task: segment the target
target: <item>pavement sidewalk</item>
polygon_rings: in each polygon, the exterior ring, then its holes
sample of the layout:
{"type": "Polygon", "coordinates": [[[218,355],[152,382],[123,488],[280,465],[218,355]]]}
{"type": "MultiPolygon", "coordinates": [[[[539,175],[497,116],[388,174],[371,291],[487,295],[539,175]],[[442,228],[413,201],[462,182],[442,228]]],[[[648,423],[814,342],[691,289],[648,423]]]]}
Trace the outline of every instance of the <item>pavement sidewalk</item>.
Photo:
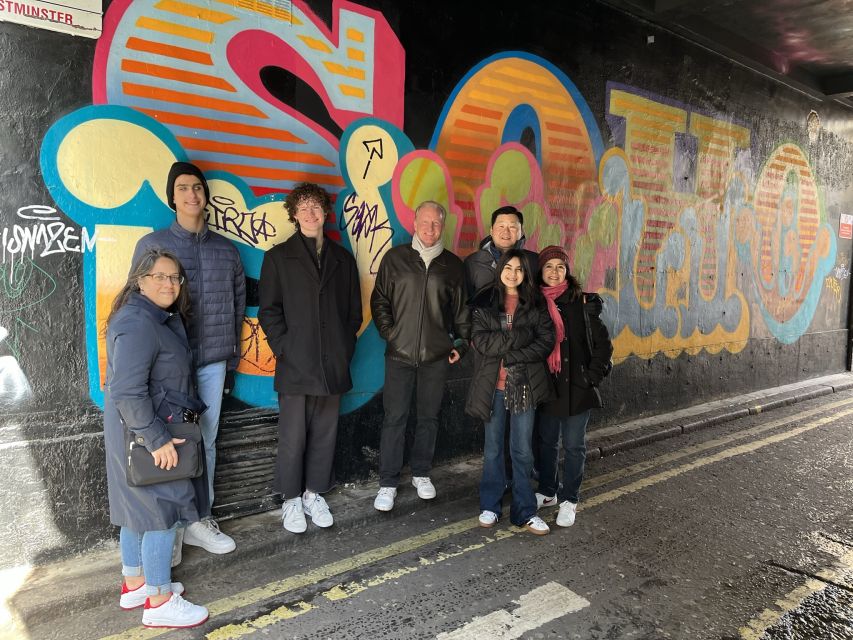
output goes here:
{"type": "MultiPolygon", "coordinates": [[[[0,610],[0,626],[12,629],[10,637],[27,637],[22,629],[42,626],[60,618],[116,601],[119,587],[119,557],[117,543],[95,551],[45,566],[16,568],[0,572],[0,594],[6,599],[0,610]]],[[[588,456],[590,460],[772,409],[853,388],[853,373],[841,373],[707,403],[669,413],[643,418],[619,425],[592,430],[588,436],[588,456]]],[[[237,550],[224,556],[213,556],[198,548],[184,547],[182,564],[173,571],[173,579],[181,580],[182,576],[198,576],[221,569],[224,563],[232,565],[297,549],[318,533],[311,525],[305,534],[293,535],[281,529],[280,510],[239,518],[221,523],[222,529],[237,541],[237,550]]],[[[335,518],[335,528],[356,528],[409,513],[422,505],[408,479],[403,478],[393,512],[377,512],[372,505],[378,486],[377,481],[343,485],[326,496],[335,518]]],[[[431,475],[439,495],[432,503],[438,505],[470,495],[474,514],[481,464],[480,457],[440,465],[431,475]]]]}

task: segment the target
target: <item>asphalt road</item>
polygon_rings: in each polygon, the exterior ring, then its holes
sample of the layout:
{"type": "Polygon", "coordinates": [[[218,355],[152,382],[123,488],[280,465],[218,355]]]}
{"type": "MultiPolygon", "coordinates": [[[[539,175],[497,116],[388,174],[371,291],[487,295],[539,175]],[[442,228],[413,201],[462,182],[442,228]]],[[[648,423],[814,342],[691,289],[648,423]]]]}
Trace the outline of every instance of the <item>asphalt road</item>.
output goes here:
{"type": "Polygon", "coordinates": [[[351,530],[332,529],[306,538],[296,551],[185,580],[188,600],[208,605],[213,616],[202,628],[168,633],[138,627],[140,614],[106,607],[70,617],[48,628],[33,630],[32,638],[149,637],[230,639],[235,638],[439,638],[443,640],[506,638],[648,639],[679,638],[853,640],[853,392],[843,392],[658,443],[589,463],[576,524],[567,530],[555,526],[556,509],[543,512],[553,532],[540,538],[510,525],[505,518],[491,531],[477,527],[477,496],[390,515],[385,522],[351,530]]]}

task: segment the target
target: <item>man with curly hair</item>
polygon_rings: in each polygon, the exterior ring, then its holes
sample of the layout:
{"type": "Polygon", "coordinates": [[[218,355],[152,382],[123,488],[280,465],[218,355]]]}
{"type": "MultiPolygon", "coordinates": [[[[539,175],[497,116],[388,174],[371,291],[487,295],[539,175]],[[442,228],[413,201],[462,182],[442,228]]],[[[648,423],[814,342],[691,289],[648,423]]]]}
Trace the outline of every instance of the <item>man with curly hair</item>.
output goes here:
{"type": "Polygon", "coordinates": [[[352,388],[349,367],[362,321],[362,305],[358,270],[353,256],[322,233],[326,218],[333,210],[329,195],[316,184],[302,183],[287,196],[285,207],[296,230],[289,239],[266,252],[259,281],[259,321],[276,360],[274,386],[279,395],[278,446],[274,487],[284,498],[282,519],[284,529],[300,534],[307,529],[306,514],[318,527],[329,527],[334,523],[329,507],[321,494],[333,487],[333,463],[341,395],[352,388]]]}

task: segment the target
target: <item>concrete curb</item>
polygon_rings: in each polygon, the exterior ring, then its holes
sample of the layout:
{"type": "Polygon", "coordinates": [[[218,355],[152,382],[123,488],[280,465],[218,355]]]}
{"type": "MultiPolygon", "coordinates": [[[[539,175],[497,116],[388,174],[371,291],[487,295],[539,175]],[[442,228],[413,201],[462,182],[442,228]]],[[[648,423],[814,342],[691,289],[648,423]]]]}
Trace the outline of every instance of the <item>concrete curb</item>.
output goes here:
{"type": "MultiPolygon", "coordinates": [[[[758,393],[766,396],[766,400],[757,404],[746,402],[744,406],[735,406],[723,411],[711,411],[683,421],[663,419],[652,432],[620,439],[612,443],[596,444],[596,435],[593,430],[588,437],[587,460],[594,460],[620,452],[636,448],[666,439],[693,432],[751,415],[755,415],[769,411],[853,388],[853,374],[845,373],[814,380],[812,385],[795,390],[776,393],[771,389],[758,393]],[[824,382],[828,377],[833,380],[832,385],[824,382]]],[[[736,399],[732,399],[733,405],[738,404],[736,399]]],[[[752,397],[757,394],[747,394],[752,397]]]]}
{"type": "MultiPolygon", "coordinates": [[[[188,584],[198,580],[200,575],[221,571],[223,564],[234,566],[260,558],[267,558],[293,551],[315,543],[322,544],[324,534],[333,534],[336,528],[357,529],[376,523],[403,517],[416,510],[440,510],[440,505],[471,495],[476,496],[481,466],[479,459],[458,461],[435,468],[431,476],[439,494],[431,501],[420,500],[408,477],[402,478],[394,508],[391,512],[380,512],[373,508],[373,501],[378,488],[378,482],[338,487],[326,495],[335,519],[334,528],[325,531],[311,524],[305,534],[293,534],[284,530],[281,524],[281,509],[224,522],[220,528],[237,541],[237,550],[226,555],[213,555],[199,548],[183,546],[183,562],[173,570],[173,580],[184,581],[188,584]]],[[[120,584],[120,562],[118,548],[92,552],[54,564],[36,568],[25,584],[7,603],[15,618],[32,631],[61,618],[93,608],[117,603],[120,584]]]]}
{"type": "MultiPolygon", "coordinates": [[[[776,388],[640,420],[617,427],[598,430],[607,434],[602,438],[595,430],[589,433],[587,457],[589,461],[742,418],[834,393],[853,389],[853,374],[844,373],[799,383],[792,388],[776,388]]],[[[24,584],[6,603],[14,618],[36,632],[40,626],[68,615],[116,602],[119,588],[119,562],[117,545],[57,563],[34,568],[24,584]]],[[[440,513],[441,505],[464,497],[477,495],[481,464],[480,457],[445,464],[434,469],[431,476],[438,490],[438,498],[428,501],[419,500],[408,478],[402,479],[394,510],[386,513],[376,511],[372,505],[378,486],[376,481],[339,487],[326,496],[335,518],[335,528],[354,529],[397,518],[416,510],[433,509],[440,513]]],[[[219,570],[226,563],[231,566],[262,557],[271,557],[317,543],[322,544],[324,532],[311,525],[305,534],[294,535],[281,528],[280,509],[223,522],[222,529],[237,540],[237,550],[224,556],[215,556],[196,548],[184,547],[184,562],[172,572],[175,580],[219,570]]]]}

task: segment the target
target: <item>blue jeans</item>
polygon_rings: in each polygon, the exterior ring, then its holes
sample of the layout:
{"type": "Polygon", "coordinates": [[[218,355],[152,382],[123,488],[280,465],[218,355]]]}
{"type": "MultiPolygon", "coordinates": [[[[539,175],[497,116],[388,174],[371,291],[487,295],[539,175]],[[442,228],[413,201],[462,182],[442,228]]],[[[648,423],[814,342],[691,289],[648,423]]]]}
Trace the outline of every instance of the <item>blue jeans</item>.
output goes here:
{"type": "Polygon", "coordinates": [[[539,415],[539,493],[548,496],[558,495],[558,502],[568,501],[576,504],[579,499],[579,491],[583,478],[586,453],[585,437],[587,424],[590,416],[590,410],[576,415],[556,417],[543,414],[539,415]],[[562,434],[564,457],[562,485],[558,490],[558,471],[559,441],[562,434]]]}
{"type": "Polygon", "coordinates": [[[213,506],[214,492],[213,488],[216,457],[216,444],[226,371],[226,361],[221,361],[198,367],[195,372],[197,390],[199,397],[208,407],[199,420],[205,449],[206,468],[208,483],[209,506],[213,506]]]}
{"type": "MultiPolygon", "coordinates": [[[[510,416],[509,422],[510,434],[510,455],[512,463],[512,498],[510,512],[510,521],[517,525],[524,525],[538,510],[534,491],[531,484],[533,465],[532,433],[533,429],[535,409],[523,413],[510,416]]],[[[491,511],[500,516],[502,509],[502,500],[506,484],[506,473],[504,459],[504,434],[507,424],[507,413],[504,402],[504,391],[496,390],[494,394],[491,419],[485,423],[485,436],[483,469],[480,487],[480,509],[491,511]]]]}
{"type": "Polygon", "coordinates": [[[122,575],[134,577],[144,575],[147,595],[162,595],[171,592],[171,559],[176,530],[180,523],[176,523],[173,527],[167,530],[136,532],[125,527],[120,528],[120,546],[122,562],[122,575]]]}

